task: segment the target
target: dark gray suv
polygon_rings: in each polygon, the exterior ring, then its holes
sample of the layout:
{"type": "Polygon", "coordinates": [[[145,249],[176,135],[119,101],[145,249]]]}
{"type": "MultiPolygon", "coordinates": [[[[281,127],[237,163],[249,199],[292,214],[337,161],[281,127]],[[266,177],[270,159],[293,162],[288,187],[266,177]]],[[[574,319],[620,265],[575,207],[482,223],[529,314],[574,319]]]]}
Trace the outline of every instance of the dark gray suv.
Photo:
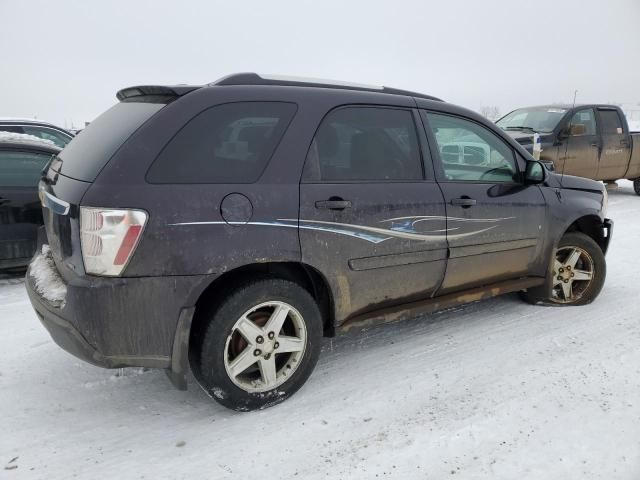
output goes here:
{"type": "Polygon", "coordinates": [[[220,403],[236,410],[250,410],[280,403],[304,384],[318,359],[322,337],[518,290],[528,302],[578,306],[592,301],[601,290],[606,275],[605,256],[613,225],[605,216],[607,193],[600,182],[549,173],[516,142],[481,116],[429,96],[393,89],[237,74],[205,86],[139,86],[118,91],[119,103],[95,120],[52,161],[39,185],[47,232],[28,271],[26,284],[33,306],[54,340],[64,349],[93,364],[105,367],[139,366],[164,368],[175,385],[186,389],[185,375],[190,367],[201,386],[220,403]]]}

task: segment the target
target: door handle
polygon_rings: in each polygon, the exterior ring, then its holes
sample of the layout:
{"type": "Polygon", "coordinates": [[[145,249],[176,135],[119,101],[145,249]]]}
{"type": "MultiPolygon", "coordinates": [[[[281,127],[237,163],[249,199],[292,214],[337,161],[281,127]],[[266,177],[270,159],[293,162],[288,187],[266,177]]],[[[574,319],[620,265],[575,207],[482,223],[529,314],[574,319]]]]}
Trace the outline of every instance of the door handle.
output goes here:
{"type": "Polygon", "coordinates": [[[600,143],[598,142],[593,142],[589,144],[593,147],[601,148],[600,147],[600,143]]]}
{"type": "Polygon", "coordinates": [[[477,204],[476,200],[466,196],[464,196],[459,198],[455,198],[450,201],[451,204],[456,206],[460,206],[463,208],[468,208],[477,204]]]}
{"type": "Polygon", "coordinates": [[[5,198],[1,197],[0,198],[0,205],[1,205],[5,204],[10,203],[10,199],[5,198]]]}
{"type": "Polygon", "coordinates": [[[317,209],[342,210],[353,207],[351,201],[346,200],[339,198],[335,198],[333,197],[327,200],[319,201],[314,202],[317,209]]]}

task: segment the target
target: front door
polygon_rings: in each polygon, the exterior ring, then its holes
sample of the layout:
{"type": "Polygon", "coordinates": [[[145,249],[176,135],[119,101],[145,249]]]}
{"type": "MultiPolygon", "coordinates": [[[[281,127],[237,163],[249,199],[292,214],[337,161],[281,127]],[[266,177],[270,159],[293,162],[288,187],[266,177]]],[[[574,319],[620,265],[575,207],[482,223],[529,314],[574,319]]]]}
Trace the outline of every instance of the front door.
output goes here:
{"type": "Polygon", "coordinates": [[[471,120],[446,114],[423,112],[431,144],[437,147],[438,159],[434,161],[437,176],[444,195],[447,214],[447,235],[449,247],[449,259],[444,280],[438,295],[454,291],[530,275],[533,270],[542,247],[541,239],[545,228],[545,215],[546,205],[541,190],[536,186],[523,185],[514,152],[510,146],[487,128],[471,120]]]}
{"type": "Polygon", "coordinates": [[[300,189],[300,208],[299,229],[303,262],[315,268],[325,276],[333,291],[337,324],[349,316],[382,306],[427,297],[436,291],[444,275],[447,254],[445,209],[441,192],[434,180],[428,155],[423,164],[414,111],[407,109],[384,107],[349,106],[334,110],[326,116],[316,134],[310,148],[300,189]]]}
{"type": "Polygon", "coordinates": [[[624,177],[627,169],[631,154],[629,134],[624,129],[619,113],[616,109],[611,109],[599,108],[598,112],[602,141],[602,152],[601,152],[598,176],[593,178],[601,180],[616,180],[624,177]]]}
{"type": "Polygon", "coordinates": [[[560,168],[557,173],[561,173],[595,179],[597,178],[601,143],[600,137],[597,130],[595,113],[592,108],[589,108],[576,111],[569,121],[567,128],[568,136],[559,147],[559,160],[560,168]]]}
{"type": "Polygon", "coordinates": [[[34,254],[36,245],[38,227],[42,224],[42,213],[37,186],[41,172],[49,158],[48,155],[23,151],[5,150],[0,150],[0,267],[4,268],[25,265],[34,254]]]}

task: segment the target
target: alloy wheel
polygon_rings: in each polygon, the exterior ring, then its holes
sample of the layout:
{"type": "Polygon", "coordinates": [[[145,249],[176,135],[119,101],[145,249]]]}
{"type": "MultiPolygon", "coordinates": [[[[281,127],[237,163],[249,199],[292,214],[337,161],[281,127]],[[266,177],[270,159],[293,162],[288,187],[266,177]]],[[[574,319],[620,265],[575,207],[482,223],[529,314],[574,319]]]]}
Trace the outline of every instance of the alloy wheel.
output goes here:
{"type": "Polygon", "coordinates": [[[236,386],[250,393],[258,393],[271,390],[283,384],[296,371],[305,353],[307,338],[306,325],[300,313],[292,306],[284,302],[270,301],[258,305],[245,312],[235,323],[226,341],[224,353],[224,363],[227,374],[236,386]]]}
{"type": "Polygon", "coordinates": [[[579,300],[588,289],[595,275],[595,268],[593,259],[586,250],[576,246],[567,246],[558,248],[554,262],[552,300],[558,303],[573,303],[579,300]]]}

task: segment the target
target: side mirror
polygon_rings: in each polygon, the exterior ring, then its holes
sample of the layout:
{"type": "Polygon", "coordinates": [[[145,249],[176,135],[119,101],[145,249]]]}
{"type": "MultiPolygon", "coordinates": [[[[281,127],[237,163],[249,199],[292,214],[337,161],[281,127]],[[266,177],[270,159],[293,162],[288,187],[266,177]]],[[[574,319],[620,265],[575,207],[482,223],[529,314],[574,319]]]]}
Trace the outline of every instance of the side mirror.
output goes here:
{"type": "Polygon", "coordinates": [[[580,136],[585,134],[586,132],[586,126],[583,124],[572,124],[569,131],[570,136],[580,136]]]}
{"type": "Polygon", "coordinates": [[[528,161],[526,165],[525,176],[525,183],[531,185],[539,184],[544,182],[546,178],[546,172],[545,168],[541,162],[537,161],[528,161]]]}
{"type": "Polygon", "coordinates": [[[567,126],[563,126],[559,131],[557,136],[558,140],[558,141],[562,141],[569,137],[569,127],[567,126]]]}

